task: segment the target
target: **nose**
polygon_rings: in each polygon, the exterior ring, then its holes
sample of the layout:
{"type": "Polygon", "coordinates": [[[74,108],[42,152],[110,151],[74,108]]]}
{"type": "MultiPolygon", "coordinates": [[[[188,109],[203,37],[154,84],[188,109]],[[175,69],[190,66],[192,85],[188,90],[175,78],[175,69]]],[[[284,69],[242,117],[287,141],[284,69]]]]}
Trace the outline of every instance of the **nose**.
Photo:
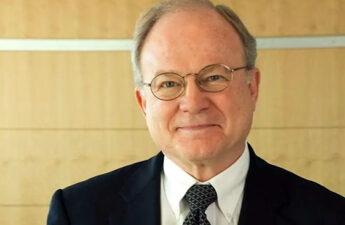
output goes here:
{"type": "Polygon", "coordinates": [[[185,79],[185,88],[184,92],[180,98],[180,108],[183,112],[187,112],[192,114],[196,114],[208,108],[210,104],[209,100],[207,96],[207,93],[200,89],[196,83],[196,77],[194,76],[186,76],[185,79]]]}

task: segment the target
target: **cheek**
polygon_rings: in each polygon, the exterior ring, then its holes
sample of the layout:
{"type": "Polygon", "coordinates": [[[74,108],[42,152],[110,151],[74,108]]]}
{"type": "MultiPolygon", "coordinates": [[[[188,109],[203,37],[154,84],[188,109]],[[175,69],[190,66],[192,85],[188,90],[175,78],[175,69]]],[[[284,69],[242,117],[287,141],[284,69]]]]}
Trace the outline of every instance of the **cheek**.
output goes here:
{"type": "Polygon", "coordinates": [[[149,101],[147,103],[146,119],[149,127],[152,128],[151,131],[156,132],[163,132],[168,129],[169,125],[170,122],[173,116],[172,107],[168,102],[157,100],[153,99],[155,100],[149,101]]]}
{"type": "Polygon", "coordinates": [[[218,105],[221,107],[221,111],[225,114],[225,118],[229,121],[227,122],[233,124],[230,126],[234,126],[236,124],[240,124],[247,123],[251,121],[252,114],[254,110],[249,90],[244,84],[243,86],[239,87],[239,86],[230,91],[226,95],[226,96],[221,99],[218,105]],[[223,103],[225,102],[226,104],[223,103]]]}
{"type": "Polygon", "coordinates": [[[239,111],[250,112],[253,110],[252,103],[253,105],[253,102],[251,96],[250,90],[247,84],[241,84],[243,85],[239,85],[232,94],[235,104],[239,111]]]}

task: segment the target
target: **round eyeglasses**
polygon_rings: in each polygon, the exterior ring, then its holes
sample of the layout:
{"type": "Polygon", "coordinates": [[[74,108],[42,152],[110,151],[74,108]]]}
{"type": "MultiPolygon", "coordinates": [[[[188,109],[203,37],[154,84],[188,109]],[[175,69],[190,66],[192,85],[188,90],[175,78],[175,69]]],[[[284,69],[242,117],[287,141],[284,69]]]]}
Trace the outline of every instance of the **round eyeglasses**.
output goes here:
{"type": "Polygon", "coordinates": [[[142,83],[149,86],[154,96],[159,99],[166,101],[175,99],[181,95],[184,91],[186,86],[185,77],[192,75],[196,75],[195,81],[198,87],[207,92],[219,92],[223,90],[228,87],[229,82],[233,79],[233,73],[238,70],[245,69],[251,69],[247,66],[235,68],[231,68],[223,64],[213,64],[207,66],[203,68],[197,73],[190,73],[183,76],[177,73],[173,72],[166,72],[159,74],[152,79],[151,83],[142,83]]]}

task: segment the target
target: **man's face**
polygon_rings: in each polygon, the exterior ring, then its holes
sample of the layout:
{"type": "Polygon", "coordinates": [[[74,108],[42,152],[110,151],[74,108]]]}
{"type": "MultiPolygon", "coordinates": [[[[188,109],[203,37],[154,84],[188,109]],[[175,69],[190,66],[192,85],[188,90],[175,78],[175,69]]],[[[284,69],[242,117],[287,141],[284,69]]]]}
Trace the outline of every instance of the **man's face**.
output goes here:
{"type": "MultiPolygon", "coordinates": [[[[168,101],[162,101],[153,96],[148,87],[144,87],[141,94],[137,89],[137,99],[144,113],[150,134],[158,147],[173,161],[183,168],[194,165],[204,165],[211,163],[219,165],[230,164],[238,158],[244,148],[245,141],[250,129],[258,93],[259,73],[257,69],[249,71],[243,70],[235,71],[233,79],[225,90],[215,93],[206,92],[199,89],[195,82],[195,76],[186,77],[186,88],[184,93],[176,99],[168,101]],[[252,83],[248,84],[246,78],[247,73],[252,74],[252,83]]],[[[150,32],[145,41],[141,57],[141,66],[144,82],[149,83],[158,73],[172,71],[182,74],[195,73],[207,65],[221,63],[234,68],[246,65],[245,58],[241,41],[234,29],[223,17],[213,10],[201,8],[180,10],[165,15],[157,22],[150,32]]]]}

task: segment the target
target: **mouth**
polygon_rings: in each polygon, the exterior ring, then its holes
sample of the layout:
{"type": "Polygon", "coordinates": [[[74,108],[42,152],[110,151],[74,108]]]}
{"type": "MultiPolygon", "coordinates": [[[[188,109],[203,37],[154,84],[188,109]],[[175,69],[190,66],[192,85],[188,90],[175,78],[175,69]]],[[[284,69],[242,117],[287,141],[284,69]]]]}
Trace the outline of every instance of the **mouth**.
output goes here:
{"type": "Polygon", "coordinates": [[[207,129],[219,127],[219,125],[215,124],[203,124],[199,125],[189,125],[175,128],[177,129],[175,130],[188,131],[198,131],[207,130],[207,129]]]}

